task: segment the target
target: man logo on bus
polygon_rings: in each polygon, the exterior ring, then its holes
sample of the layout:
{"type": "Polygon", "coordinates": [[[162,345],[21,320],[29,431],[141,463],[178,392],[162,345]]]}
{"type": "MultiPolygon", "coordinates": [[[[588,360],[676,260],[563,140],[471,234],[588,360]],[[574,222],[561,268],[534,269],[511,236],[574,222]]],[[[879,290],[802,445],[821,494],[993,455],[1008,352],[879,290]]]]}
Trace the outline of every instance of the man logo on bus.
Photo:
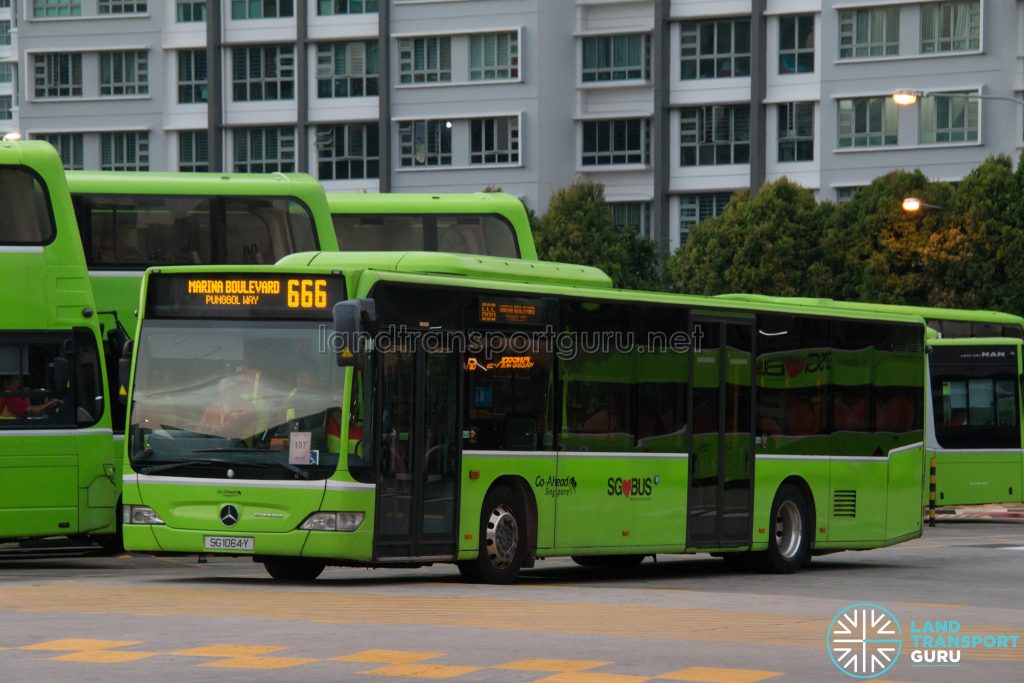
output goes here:
{"type": "Polygon", "coordinates": [[[857,603],[842,610],[835,617],[829,627],[826,640],[830,656],[834,664],[846,675],[860,679],[871,679],[885,674],[898,661],[902,648],[901,628],[897,619],[885,609],[872,603],[857,603]]]}

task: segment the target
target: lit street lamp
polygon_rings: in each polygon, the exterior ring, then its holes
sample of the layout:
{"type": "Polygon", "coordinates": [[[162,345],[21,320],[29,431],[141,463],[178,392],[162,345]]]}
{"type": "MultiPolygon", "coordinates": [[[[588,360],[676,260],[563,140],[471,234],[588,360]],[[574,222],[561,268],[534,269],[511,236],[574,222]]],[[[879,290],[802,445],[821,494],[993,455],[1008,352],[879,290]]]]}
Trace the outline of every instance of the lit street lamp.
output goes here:
{"type": "Polygon", "coordinates": [[[913,214],[918,212],[923,208],[939,210],[943,210],[943,206],[926,203],[920,199],[915,197],[907,197],[902,202],[902,211],[913,214]]]}
{"type": "Polygon", "coordinates": [[[899,106],[910,106],[915,104],[920,99],[924,97],[937,95],[940,96],[945,95],[950,96],[965,97],[969,99],[988,100],[999,100],[1024,105],[1024,99],[1003,96],[991,95],[984,95],[976,93],[964,93],[932,92],[919,90],[901,89],[895,91],[892,96],[894,103],[899,106]]]}

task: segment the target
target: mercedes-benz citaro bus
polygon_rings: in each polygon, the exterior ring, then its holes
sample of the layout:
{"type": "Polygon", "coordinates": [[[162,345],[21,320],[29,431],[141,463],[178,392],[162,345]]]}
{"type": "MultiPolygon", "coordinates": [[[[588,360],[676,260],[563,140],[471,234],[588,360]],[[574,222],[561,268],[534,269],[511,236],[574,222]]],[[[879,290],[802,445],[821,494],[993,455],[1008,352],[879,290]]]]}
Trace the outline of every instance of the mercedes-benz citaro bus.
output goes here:
{"type": "Polygon", "coordinates": [[[43,142],[19,142],[8,138],[0,143],[0,288],[5,292],[0,331],[0,541],[56,536],[95,536],[106,543],[116,534],[117,504],[121,484],[120,449],[115,453],[99,322],[61,160],[52,146],[43,142]]]}
{"type": "Polygon", "coordinates": [[[988,311],[824,301],[817,299],[779,299],[748,295],[725,295],[753,301],[772,300],[815,306],[826,305],[869,313],[873,311],[896,312],[924,317],[930,327],[938,333],[927,339],[930,400],[927,405],[926,444],[929,458],[934,458],[936,466],[936,506],[1024,503],[1024,451],[1022,447],[1022,378],[1021,351],[1024,334],[1024,318],[1010,314],[988,311]]]}
{"type": "Polygon", "coordinates": [[[507,583],[537,559],[570,555],[583,564],[634,565],[650,554],[708,552],[782,572],[795,571],[815,554],[892,545],[921,535],[920,493],[924,474],[925,322],[920,316],[616,290],[604,273],[587,267],[442,253],[348,253],[292,254],[273,267],[165,268],[147,272],[141,324],[129,378],[130,406],[124,493],[124,545],[134,552],[249,555],[277,579],[312,580],[327,566],[411,566],[453,561],[468,579],[507,583]],[[841,428],[826,421],[835,401],[850,406],[841,428]]]}
{"type": "Polygon", "coordinates": [[[435,251],[537,260],[537,253],[527,213],[521,201],[512,195],[499,192],[480,192],[461,194],[414,194],[404,193],[382,194],[328,193],[327,197],[340,249],[346,251],[435,251]]]}

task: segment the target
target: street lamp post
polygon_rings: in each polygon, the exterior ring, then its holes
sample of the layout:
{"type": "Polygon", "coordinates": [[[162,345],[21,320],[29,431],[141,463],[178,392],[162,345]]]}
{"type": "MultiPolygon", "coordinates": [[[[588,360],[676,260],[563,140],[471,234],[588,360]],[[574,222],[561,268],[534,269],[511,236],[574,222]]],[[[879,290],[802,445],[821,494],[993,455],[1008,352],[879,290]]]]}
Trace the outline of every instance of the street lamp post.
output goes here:
{"type": "MultiPolygon", "coordinates": [[[[938,95],[945,95],[954,96],[954,93],[926,91],[921,90],[901,89],[895,91],[892,96],[894,103],[899,106],[910,106],[916,103],[920,99],[924,97],[938,95]]],[[[1017,104],[1024,105],[1024,99],[995,95],[984,95],[977,93],[955,93],[955,96],[981,100],[996,100],[1005,101],[1017,104]]]]}
{"type": "Polygon", "coordinates": [[[907,197],[903,199],[901,206],[904,212],[913,214],[918,212],[923,208],[937,210],[941,210],[945,208],[941,206],[924,202],[920,198],[914,197],[907,197]]]}

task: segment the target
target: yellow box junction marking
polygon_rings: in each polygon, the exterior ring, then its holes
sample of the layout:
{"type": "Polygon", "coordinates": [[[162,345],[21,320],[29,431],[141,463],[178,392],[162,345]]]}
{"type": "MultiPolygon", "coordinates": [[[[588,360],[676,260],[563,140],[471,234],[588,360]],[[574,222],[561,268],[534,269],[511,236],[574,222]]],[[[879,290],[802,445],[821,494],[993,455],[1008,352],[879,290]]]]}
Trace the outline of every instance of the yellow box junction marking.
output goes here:
{"type": "Polygon", "coordinates": [[[442,657],[445,653],[390,650],[372,649],[357,653],[333,658],[334,661],[339,661],[378,664],[397,664],[412,663],[442,657]]]}
{"type": "Polygon", "coordinates": [[[83,650],[50,658],[51,661],[61,661],[106,664],[115,664],[136,661],[152,657],[161,653],[154,652],[116,650],[83,650]]]}
{"type": "Polygon", "coordinates": [[[238,669],[271,670],[290,668],[320,661],[319,659],[305,658],[246,656],[203,663],[201,666],[208,667],[238,669]]]}
{"type": "Polygon", "coordinates": [[[570,671],[558,673],[552,676],[536,680],[534,683],[641,683],[652,680],[654,676],[644,676],[583,671],[570,671]]]}
{"type": "Polygon", "coordinates": [[[25,650],[60,651],[78,651],[101,650],[142,644],[142,641],[101,640],[95,639],[78,639],[72,638],[47,641],[31,645],[19,647],[18,649],[25,650]]]}
{"type": "Polygon", "coordinates": [[[697,683],[756,683],[784,675],[780,672],[727,668],[706,667],[692,667],[659,675],[659,679],[697,683]]]}
{"type": "Polygon", "coordinates": [[[398,676],[429,679],[447,679],[482,670],[486,667],[468,666],[459,666],[435,664],[425,664],[411,663],[409,664],[397,664],[377,669],[358,672],[362,674],[388,676],[398,676]]]}
{"type": "Polygon", "coordinates": [[[184,650],[179,650],[168,653],[172,655],[198,657],[235,658],[263,655],[288,649],[284,646],[263,646],[220,644],[213,644],[184,650]]]}
{"type": "Polygon", "coordinates": [[[496,665],[488,668],[496,669],[526,671],[557,672],[569,672],[585,670],[607,665],[612,662],[600,661],[570,660],[555,659],[527,659],[496,665]]]}

